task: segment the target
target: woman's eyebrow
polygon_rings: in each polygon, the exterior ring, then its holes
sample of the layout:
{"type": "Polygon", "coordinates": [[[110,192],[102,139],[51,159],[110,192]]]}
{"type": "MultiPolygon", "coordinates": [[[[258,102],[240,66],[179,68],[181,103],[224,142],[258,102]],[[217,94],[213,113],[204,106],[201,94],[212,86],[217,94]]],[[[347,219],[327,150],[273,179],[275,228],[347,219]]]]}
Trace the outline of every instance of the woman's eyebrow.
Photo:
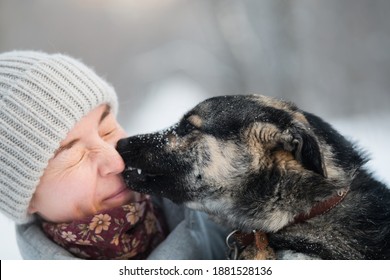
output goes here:
{"type": "Polygon", "coordinates": [[[105,108],[104,112],[103,112],[99,121],[99,126],[102,123],[105,118],[109,115],[111,111],[111,107],[108,105],[106,105],[105,108]]]}
{"type": "Polygon", "coordinates": [[[59,153],[60,153],[65,150],[66,150],[70,149],[73,145],[79,141],[81,139],[76,138],[78,139],[75,139],[64,145],[58,148],[54,155],[55,158],[59,153]]]}

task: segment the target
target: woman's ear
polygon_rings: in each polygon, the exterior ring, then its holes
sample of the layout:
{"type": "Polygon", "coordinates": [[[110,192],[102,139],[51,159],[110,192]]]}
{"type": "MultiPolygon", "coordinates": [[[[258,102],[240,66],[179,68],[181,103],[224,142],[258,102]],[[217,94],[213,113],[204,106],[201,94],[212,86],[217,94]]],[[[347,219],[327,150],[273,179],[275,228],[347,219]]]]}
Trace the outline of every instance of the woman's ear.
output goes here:
{"type": "Polygon", "coordinates": [[[302,166],[309,170],[313,171],[323,176],[323,177],[327,177],[326,167],[325,167],[322,154],[317,140],[315,136],[311,133],[298,125],[294,125],[294,126],[283,133],[282,142],[284,149],[293,153],[295,159],[302,164],[302,166]]]}

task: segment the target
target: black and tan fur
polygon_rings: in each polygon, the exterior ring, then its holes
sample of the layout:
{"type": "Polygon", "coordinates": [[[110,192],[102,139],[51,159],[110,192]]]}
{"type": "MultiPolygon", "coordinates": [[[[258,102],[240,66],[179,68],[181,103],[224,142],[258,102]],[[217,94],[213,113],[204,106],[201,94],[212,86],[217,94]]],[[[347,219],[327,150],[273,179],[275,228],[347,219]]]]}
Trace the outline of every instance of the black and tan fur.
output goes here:
{"type": "Polygon", "coordinates": [[[355,147],[319,117],[301,110],[291,103],[263,96],[252,95],[214,97],[199,104],[185,115],[177,124],[166,130],[156,133],[136,136],[121,140],[117,146],[127,166],[124,176],[128,185],[137,191],[163,196],[194,209],[204,211],[217,218],[223,223],[243,231],[261,230],[267,232],[271,246],[278,250],[290,250],[325,259],[390,259],[390,190],[376,180],[362,167],[366,160],[355,147]],[[343,201],[328,212],[299,223],[294,223],[294,218],[303,213],[308,213],[314,205],[349,189],[343,201]]]}

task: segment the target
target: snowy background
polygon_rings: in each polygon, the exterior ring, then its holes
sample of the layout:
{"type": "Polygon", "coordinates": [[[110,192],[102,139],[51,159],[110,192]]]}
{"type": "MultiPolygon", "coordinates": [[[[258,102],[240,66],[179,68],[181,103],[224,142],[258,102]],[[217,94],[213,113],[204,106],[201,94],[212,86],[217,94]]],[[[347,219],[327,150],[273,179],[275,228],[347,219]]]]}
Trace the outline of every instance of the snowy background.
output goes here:
{"type": "MultiPolygon", "coordinates": [[[[169,126],[178,120],[182,114],[202,100],[214,95],[259,93],[293,101],[302,109],[316,114],[334,125],[341,133],[359,144],[373,158],[367,165],[379,179],[390,185],[390,150],[387,144],[390,134],[390,0],[297,0],[293,1],[277,0],[146,0],[142,1],[108,0],[0,0],[0,52],[16,49],[30,49],[51,52],[62,52],[81,59],[114,85],[120,98],[119,120],[130,135],[158,130],[169,126]]],[[[0,214],[0,259],[20,259],[15,240],[12,222],[0,214]]]]}

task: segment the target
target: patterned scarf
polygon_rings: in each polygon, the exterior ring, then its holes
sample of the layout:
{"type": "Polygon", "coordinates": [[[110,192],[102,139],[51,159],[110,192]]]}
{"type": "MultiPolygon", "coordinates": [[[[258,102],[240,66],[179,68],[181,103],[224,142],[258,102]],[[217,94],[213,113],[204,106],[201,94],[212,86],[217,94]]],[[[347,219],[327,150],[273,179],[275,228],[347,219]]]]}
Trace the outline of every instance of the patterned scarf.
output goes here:
{"type": "Polygon", "coordinates": [[[88,259],[145,259],[150,252],[165,238],[161,220],[157,216],[149,197],[144,196],[142,200],[128,204],[92,215],[81,220],[65,223],[58,224],[47,222],[42,223],[43,229],[47,236],[56,243],[66,249],[79,258],[88,259]]]}

